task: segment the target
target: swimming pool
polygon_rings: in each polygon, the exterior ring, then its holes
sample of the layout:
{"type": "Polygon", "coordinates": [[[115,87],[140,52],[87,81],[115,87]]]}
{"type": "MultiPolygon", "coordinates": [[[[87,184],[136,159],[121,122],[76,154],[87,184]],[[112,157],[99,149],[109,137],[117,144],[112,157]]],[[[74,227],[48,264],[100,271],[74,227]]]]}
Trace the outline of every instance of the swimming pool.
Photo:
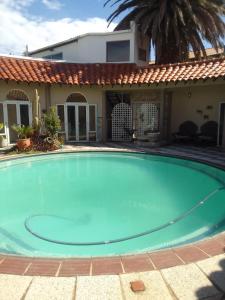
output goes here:
{"type": "Polygon", "coordinates": [[[29,157],[0,162],[0,252],[5,253],[44,257],[60,257],[103,256],[142,252],[170,247],[192,242],[225,230],[225,171],[196,162],[176,158],[138,153],[92,152],[56,154],[29,157]]]}

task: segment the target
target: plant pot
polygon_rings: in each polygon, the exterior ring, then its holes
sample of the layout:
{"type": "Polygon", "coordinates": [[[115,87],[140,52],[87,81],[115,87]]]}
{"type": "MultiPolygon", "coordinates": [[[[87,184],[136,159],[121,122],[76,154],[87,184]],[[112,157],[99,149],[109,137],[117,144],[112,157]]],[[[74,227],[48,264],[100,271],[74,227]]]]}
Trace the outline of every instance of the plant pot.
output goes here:
{"type": "Polygon", "coordinates": [[[17,148],[20,150],[25,150],[30,147],[31,143],[31,139],[29,138],[25,139],[21,139],[17,140],[17,148]]]}
{"type": "Polygon", "coordinates": [[[7,144],[7,139],[5,138],[1,138],[0,136],[0,148],[2,148],[7,147],[8,143],[7,144]]]}

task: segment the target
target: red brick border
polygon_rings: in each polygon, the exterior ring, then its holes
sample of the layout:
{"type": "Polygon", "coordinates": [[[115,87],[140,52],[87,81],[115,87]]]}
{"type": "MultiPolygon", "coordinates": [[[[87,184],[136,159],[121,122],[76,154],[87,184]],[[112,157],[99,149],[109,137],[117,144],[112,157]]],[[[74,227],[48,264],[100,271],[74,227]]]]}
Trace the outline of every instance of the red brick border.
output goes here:
{"type": "Polygon", "coordinates": [[[173,248],[154,252],[132,255],[110,257],[88,258],[55,259],[39,258],[33,258],[5,255],[0,256],[0,274],[8,274],[34,276],[47,276],[68,277],[84,275],[109,275],[156,270],[182,265],[202,260],[217,255],[225,253],[225,232],[224,232],[214,237],[206,239],[193,244],[189,244],[182,247],[173,248]]]}

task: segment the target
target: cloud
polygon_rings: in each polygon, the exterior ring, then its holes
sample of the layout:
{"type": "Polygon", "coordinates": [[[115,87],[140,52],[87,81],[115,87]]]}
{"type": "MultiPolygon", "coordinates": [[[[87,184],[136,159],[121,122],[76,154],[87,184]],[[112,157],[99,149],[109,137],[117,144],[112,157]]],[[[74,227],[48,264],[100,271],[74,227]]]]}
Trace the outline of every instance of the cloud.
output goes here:
{"type": "Polygon", "coordinates": [[[100,18],[91,18],[84,20],[65,18],[54,20],[44,20],[32,15],[28,15],[24,12],[24,8],[26,8],[32,4],[33,0],[1,0],[0,3],[0,53],[20,55],[25,49],[27,44],[30,51],[39,48],[46,46],[50,44],[62,41],[66,39],[71,38],[84,33],[91,32],[101,32],[110,31],[114,28],[116,24],[113,24],[107,29],[107,20],[100,18]]]}
{"type": "Polygon", "coordinates": [[[1,5],[3,5],[7,7],[12,8],[19,10],[26,7],[30,6],[35,0],[1,0],[1,5]]]}
{"type": "Polygon", "coordinates": [[[62,7],[62,3],[61,3],[57,0],[42,0],[42,3],[48,8],[52,10],[58,10],[62,7]]]}

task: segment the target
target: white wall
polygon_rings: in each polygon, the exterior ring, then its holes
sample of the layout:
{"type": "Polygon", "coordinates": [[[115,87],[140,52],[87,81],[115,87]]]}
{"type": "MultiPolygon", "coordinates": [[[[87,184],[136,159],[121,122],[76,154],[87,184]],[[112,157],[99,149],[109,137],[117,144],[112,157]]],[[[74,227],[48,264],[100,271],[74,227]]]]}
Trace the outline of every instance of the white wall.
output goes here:
{"type": "Polygon", "coordinates": [[[63,60],[68,60],[70,61],[76,58],[77,48],[77,42],[75,42],[62,46],[60,46],[55,48],[54,47],[52,51],[50,50],[46,50],[36,54],[31,55],[31,57],[40,58],[42,58],[48,55],[52,55],[57,54],[62,52],[63,54],[63,60]]]}
{"type": "Polygon", "coordinates": [[[225,101],[225,84],[216,84],[206,85],[202,86],[193,86],[189,88],[178,88],[173,90],[172,103],[172,133],[177,132],[181,123],[188,120],[193,121],[199,128],[206,122],[211,120],[218,122],[219,120],[219,113],[220,103],[225,101]],[[204,115],[208,115],[208,119],[204,119],[204,115]],[[212,109],[208,110],[207,107],[211,105],[212,109]],[[200,109],[203,113],[197,113],[200,109]]]}
{"type": "Polygon", "coordinates": [[[62,46],[58,46],[52,47],[52,51],[50,50],[43,50],[36,54],[31,55],[32,57],[41,58],[47,55],[57,54],[58,53],[63,52],[63,59],[70,62],[83,63],[106,63],[106,43],[111,41],[115,41],[130,40],[130,60],[124,62],[131,63],[141,63],[138,61],[137,50],[140,44],[137,40],[137,34],[136,27],[134,23],[131,24],[131,29],[127,30],[117,31],[106,33],[92,33],[83,35],[78,37],[77,40],[72,43],[62,46]]]}

